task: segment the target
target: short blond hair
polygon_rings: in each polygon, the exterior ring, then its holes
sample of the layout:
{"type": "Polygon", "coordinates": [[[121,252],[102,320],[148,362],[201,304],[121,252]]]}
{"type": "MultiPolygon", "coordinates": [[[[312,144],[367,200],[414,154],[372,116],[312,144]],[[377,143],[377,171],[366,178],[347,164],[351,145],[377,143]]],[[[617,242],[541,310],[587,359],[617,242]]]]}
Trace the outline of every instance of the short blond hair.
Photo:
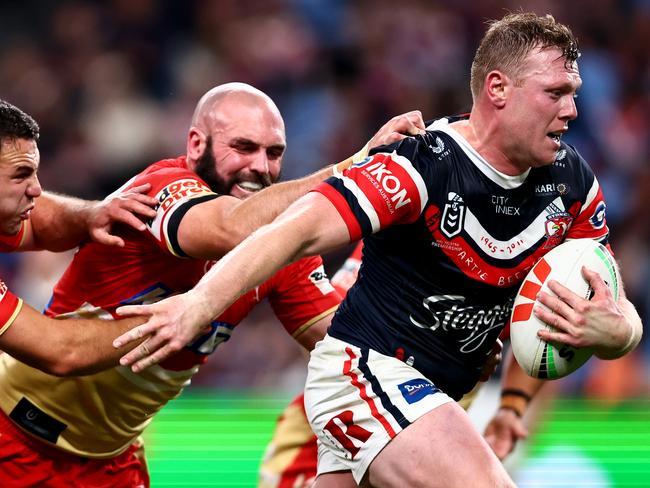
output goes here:
{"type": "Polygon", "coordinates": [[[534,49],[559,49],[567,64],[573,64],[580,55],[576,38],[567,26],[556,21],[550,14],[539,16],[534,13],[515,13],[507,15],[501,19],[489,22],[489,27],[482,40],[475,54],[471,69],[471,86],[472,96],[475,101],[483,88],[487,74],[494,70],[499,70],[516,80],[525,59],[534,49]]]}

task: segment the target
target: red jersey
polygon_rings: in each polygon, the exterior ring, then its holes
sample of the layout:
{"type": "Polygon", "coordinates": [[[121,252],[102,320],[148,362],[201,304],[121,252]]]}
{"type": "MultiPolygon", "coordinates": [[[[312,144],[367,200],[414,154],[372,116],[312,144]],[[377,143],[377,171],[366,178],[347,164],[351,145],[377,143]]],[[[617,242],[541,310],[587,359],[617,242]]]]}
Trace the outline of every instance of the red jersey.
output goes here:
{"type": "MultiPolygon", "coordinates": [[[[0,335],[2,335],[12,324],[22,308],[22,300],[9,291],[5,283],[0,279],[0,335]]],[[[0,235],[0,252],[8,252],[16,250],[20,245],[25,235],[26,225],[25,220],[21,226],[20,230],[17,234],[10,236],[6,236],[0,235]]]]}
{"type": "MultiPolygon", "coordinates": [[[[165,403],[179,394],[195,372],[220,343],[228,340],[234,328],[258,302],[268,297],[274,311],[288,332],[295,336],[337,308],[340,298],[325,275],[320,256],[301,260],[281,270],[265,283],[243,296],[213,322],[211,330],[177,355],[136,375],[129,368],[117,367],[97,374],[76,378],[57,378],[28,367],[8,357],[0,357],[0,388],[3,392],[0,407],[26,431],[67,451],[89,457],[110,457],[124,451],[136,438],[165,403]],[[43,425],[34,425],[11,411],[26,409],[25,401],[54,421],[43,425]]],[[[198,176],[187,168],[185,157],[173,160],[164,160],[150,166],[117,191],[123,191],[132,186],[151,183],[150,193],[158,199],[157,216],[147,223],[148,232],[138,232],[125,227],[121,234],[126,239],[124,248],[107,247],[91,242],[82,245],[56,287],[46,313],[51,316],[115,318],[115,308],[122,305],[150,303],[192,288],[213,262],[187,258],[176,238],[182,216],[194,205],[218,197],[198,176]]]]}

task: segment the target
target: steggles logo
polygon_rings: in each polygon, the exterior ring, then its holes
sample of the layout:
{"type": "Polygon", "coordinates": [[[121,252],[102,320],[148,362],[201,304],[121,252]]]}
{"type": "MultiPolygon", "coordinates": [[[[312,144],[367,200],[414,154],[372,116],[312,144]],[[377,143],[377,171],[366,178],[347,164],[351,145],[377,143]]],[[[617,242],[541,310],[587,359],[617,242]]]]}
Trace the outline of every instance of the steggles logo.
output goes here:
{"type": "Polygon", "coordinates": [[[511,310],[512,304],[512,299],[503,304],[498,304],[491,307],[487,306],[466,304],[466,297],[457,295],[435,295],[424,298],[422,304],[425,312],[416,317],[411,314],[409,318],[410,322],[417,327],[440,333],[454,332],[457,338],[458,343],[462,344],[458,351],[467,354],[474,352],[483,345],[490,335],[498,335],[497,331],[503,327],[511,310]]]}

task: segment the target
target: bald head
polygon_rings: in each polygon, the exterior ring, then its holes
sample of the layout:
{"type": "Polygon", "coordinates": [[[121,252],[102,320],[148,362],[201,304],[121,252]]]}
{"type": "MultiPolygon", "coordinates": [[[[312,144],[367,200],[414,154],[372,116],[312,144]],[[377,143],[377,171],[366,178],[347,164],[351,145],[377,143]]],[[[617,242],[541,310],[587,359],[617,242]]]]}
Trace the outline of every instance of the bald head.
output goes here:
{"type": "Polygon", "coordinates": [[[188,166],[200,176],[217,192],[244,198],[274,182],[279,176],[282,156],[286,146],[284,122],[276,105],[265,93],[249,85],[242,83],[229,83],[212,88],[200,99],[195,110],[188,135],[187,154],[188,166]]]}
{"type": "Polygon", "coordinates": [[[212,129],[214,122],[220,118],[220,109],[224,104],[242,107],[256,108],[268,111],[270,115],[278,118],[283,123],[281,115],[278,108],[270,97],[260,90],[248,84],[239,82],[232,82],[217,86],[205,93],[199,101],[195,109],[192,119],[192,125],[204,131],[208,132],[212,129]]]}

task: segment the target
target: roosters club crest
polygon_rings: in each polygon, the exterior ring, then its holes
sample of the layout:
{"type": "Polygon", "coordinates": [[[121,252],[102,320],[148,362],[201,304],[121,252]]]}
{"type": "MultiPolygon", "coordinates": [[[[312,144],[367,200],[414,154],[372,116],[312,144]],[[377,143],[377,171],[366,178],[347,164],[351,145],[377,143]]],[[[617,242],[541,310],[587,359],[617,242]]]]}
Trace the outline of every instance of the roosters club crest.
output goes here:
{"type": "Polygon", "coordinates": [[[545,224],[545,231],[547,238],[544,248],[550,248],[555,247],[561,243],[569,228],[573,219],[573,218],[568,212],[559,212],[548,215],[545,224]]]}

